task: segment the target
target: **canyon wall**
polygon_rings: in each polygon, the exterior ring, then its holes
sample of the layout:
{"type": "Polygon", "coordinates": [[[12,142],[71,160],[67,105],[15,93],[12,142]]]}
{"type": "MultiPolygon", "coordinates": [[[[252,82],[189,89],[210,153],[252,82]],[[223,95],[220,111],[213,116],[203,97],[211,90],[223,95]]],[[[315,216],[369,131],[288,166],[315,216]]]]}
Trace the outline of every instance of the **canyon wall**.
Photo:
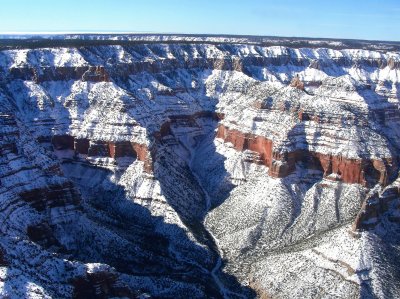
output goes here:
{"type": "Polygon", "coordinates": [[[296,164],[300,162],[304,163],[302,167],[322,171],[324,178],[341,181],[352,184],[356,183],[365,186],[374,186],[377,182],[385,187],[388,183],[388,173],[392,176],[398,172],[398,168],[397,163],[389,159],[383,161],[379,160],[359,159],[349,159],[339,156],[335,156],[301,150],[297,150],[293,152],[278,153],[273,151],[273,141],[264,137],[229,129],[220,124],[217,131],[216,137],[233,144],[234,148],[239,151],[249,150],[258,153],[259,159],[252,162],[261,163],[269,168],[269,176],[282,178],[287,176],[295,170],[296,164]]]}
{"type": "Polygon", "coordinates": [[[266,46],[261,43],[225,42],[192,43],[184,39],[176,43],[129,43],[97,44],[83,43],[79,46],[20,48],[0,51],[0,275],[0,296],[25,298],[37,293],[43,298],[123,297],[149,296],[164,298],[252,298],[256,297],[303,298],[318,295],[346,298],[363,297],[393,298],[400,297],[398,267],[399,185],[398,181],[400,142],[399,122],[400,54],[379,43],[349,49],[349,42],[307,41],[308,48],[301,47],[298,41],[286,41],[285,45],[266,46]]]}

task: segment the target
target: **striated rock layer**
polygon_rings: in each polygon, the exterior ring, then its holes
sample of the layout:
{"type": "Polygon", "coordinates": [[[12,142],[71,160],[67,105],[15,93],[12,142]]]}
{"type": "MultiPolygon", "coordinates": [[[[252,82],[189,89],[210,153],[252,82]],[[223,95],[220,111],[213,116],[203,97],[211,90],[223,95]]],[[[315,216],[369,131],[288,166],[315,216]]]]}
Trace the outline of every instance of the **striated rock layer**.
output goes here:
{"type": "Polygon", "coordinates": [[[21,298],[142,298],[148,296],[158,298],[393,298],[400,297],[399,231],[400,207],[399,193],[400,113],[399,109],[400,55],[395,45],[344,41],[282,40],[282,46],[247,38],[164,37],[133,37],[119,40],[74,40],[76,46],[58,45],[65,40],[41,41],[32,49],[29,40],[20,41],[20,47],[6,46],[0,55],[0,297],[21,298]]]}
{"type": "Polygon", "coordinates": [[[269,168],[269,176],[282,178],[287,176],[296,169],[296,163],[303,162],[305,168],[323,172],[324,178],[338,180],[352,184],[356,183],[365,186],[373,186],[378,183],[384,186],[388,184],[388,178],[397,174],[398,170],[397,157],[382,160],[366,159],[351,159],[340,156],[334,156],[321,153],[309,152],[302,149],[283,153],[273,152],[273,142],[265,137],[242,132],[235,130],[231,130],[220,124],[217,131],[216,137],[233,144],[234,148],[239,151],[249,150],[258,154],[258,159],[252,162],[261,163],[269,168]]]}

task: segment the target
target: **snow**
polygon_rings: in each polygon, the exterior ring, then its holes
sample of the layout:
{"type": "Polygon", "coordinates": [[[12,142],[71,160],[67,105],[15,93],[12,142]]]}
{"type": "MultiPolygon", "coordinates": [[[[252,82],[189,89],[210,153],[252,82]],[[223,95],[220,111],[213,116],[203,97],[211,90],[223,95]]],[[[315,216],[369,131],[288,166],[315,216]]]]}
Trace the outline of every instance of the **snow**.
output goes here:
{"type": "Polygon", "coordinates": [[[6,69],[24,67],[76,67],[87,66],[88,64],[77,49],[73,48],[48,48],[50,49],[20,50],[10,50],[2,51],[3,61],[0,65],[1,68],[6,69]]]}
{"type": "Polygon", "coordinates": [[[389,66],[389,60],[400,61],[400,53],[381,50],[347,49],[346,42],[307,41],[312,47],[291,48],[278,45],[270,46],[249,43],[249,38],[213,37],[185,37],[185,43],[152,43],[182,37],[154,36],[118,36],[112,38],[143,41],[137,45],[117,46],[94,46],[0,51],[0,67],[6,81],[0,91],[1,144],[15,143],[18,150],[1,152],[0,168],[1,247],[13,258],[10,267],[0,267],[0,296],[10,295],[10,289],[23,287],[30,297],[69,297],[72,293],[70,279],[99,271],[114,273],[136,288],[143,287],[155,296],[173,296],[185,290],[204,298],[203,285],[191,282],[198,276],[211,281],[228,297],[241,290],[231,290],[225,280],[223,271],[233,275],[245,286],[253,278],[267,293],[284,298],[311,297],[322,290],[327,298],[357,296],[363,284],[370,280],[379,296],[384,297],[381,275],[383,262],[373,260],[374,253],[381,248],[373,235],[363,232],[358,240],[348,232],[369,190],[361,185],[340,183],[337,173],[324,178],[322,171],[303,168],[300,162],[291,175],[281,179],[269,177],[267,167],[249,161],[258,159],[257,152],[237,151],[233,145],[214,137],[218,125],[261,136],[273,141],[275,152],[281,153],[302,150],[354,159],[391,159],[400,145],[398,106],[399,68],[389,66]],[[131,158],[74,156],[74,150],[53,150],[50,144],[39,140],[65,134],[97,141],[131,141],[148,147],[155,172],[146,174],[143,161],[131,158]],[[64,80],[23,80],[12,77],[10,69],[50,69],[65,68],[69,71],[101,65],[110,77],[110,82],[88,82],[80,78],[68,77],[64,80]],[[194,269],[185,281],[147,275],[134,268],[141,276],[117,273],[110,257],[127,262],[148,260],[178,276],[186,269],[194,269]],[[66,184],[62,205],[46,203],[44,211],[39,211],[20,198],[21,193],[33,190],[47,190],[66,184]],[[27,226],[48,223],[57,239],[71,254],[56,254],[52,247],[44,249],[27,237],[27,226]],[[211,249],[187,223],[203,224],[213,235],[218,247],[211,249]],[[290,81],[297,76],[306,86],[306,92],[290,86],[290,81]],[[205,112],[224,114],[222,121],[198,116],[205,112]],[[171,134],[157,139],[161,126],[169,122],[171,134]],[[158,238],[168,245],[150,244],[143,240],[158,238]],[[224,44],[189,44],[190,41],[220,42],[224,44]],[[244,70],[234,67],[231,61],[244,63],[244,70]],[[309,115],[307,119],[299,119],[299,111],[309,115]],[[373,118],[384,110],[384,119],[373,118]],[[92,263],[81,260],[89,256],[92,263]],[[8,121],[9,114],[16,123],[8,121]]]}

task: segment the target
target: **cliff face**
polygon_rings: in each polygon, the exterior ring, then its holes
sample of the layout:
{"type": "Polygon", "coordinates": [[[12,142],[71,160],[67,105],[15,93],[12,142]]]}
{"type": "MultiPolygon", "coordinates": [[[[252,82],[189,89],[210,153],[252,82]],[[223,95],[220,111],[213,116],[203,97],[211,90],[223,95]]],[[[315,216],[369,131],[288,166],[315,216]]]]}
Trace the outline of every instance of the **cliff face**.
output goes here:
{"type": "Polygon", "coordinates": [[[82,298],[137,297],[146,293],[156,297],[220,298],[267,296],[283,298],[303,298],[322,293],[347,298],[359,297],[400,297],[398,266],[398,227],[400,211],[398,185],[400,138],[399,121],[400,54],[392,52],[355,49],[297,48],[233,43],[193,43],[183,40],[178,43],[160,43],[4,50],[0,52],[0,210],[1,231],[0,246],[0,296],[30,297],[34,293],[44,297],[82,298]]]}
{"type": "Polygon", "coordinates": [[[364,186],[373,186],[378,183],[383,186],[387,186],[389,177],[394,177],[398,172],[397,158],[393,159],[392,158],[380,160],[360,158],[361,159],[351,159],[344,157],[321,153],[311,152],[302,149],[283,153],[273,152],[273,142],[265,137],[242,132],[235,130],[231,130],[222,125],[220,125],[215,136],[233,144],[234,148],[239,151],[249,150],[258,154],[258,158],[252,162],[263,164],[269,168],[268,174],[272,177],[282,178],[286,177],[296,170],[296,164],[302,162],[304,168],[323,172],[323,178],[341,181],[352,184],[360,184],[364,186]]]}

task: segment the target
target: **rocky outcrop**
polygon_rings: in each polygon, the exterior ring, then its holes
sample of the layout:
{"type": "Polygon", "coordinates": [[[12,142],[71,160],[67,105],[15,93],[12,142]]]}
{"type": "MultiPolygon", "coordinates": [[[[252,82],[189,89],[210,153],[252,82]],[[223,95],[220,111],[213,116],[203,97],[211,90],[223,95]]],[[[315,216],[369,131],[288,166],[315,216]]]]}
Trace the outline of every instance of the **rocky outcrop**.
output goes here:
{"type": "MultiPolygon", "coordinates": [[[[0,296],[26,297],[29,291],[43,297],[66,298],[137,297],[143,291],[155,297],[187,298],[254,297],[244,282],[250,282],[262,297],[301,298],[324,294],[342,297],[355,297],[369,281],[384,285],[373,274],[386,267],[366,265],[365,254],[378,243],[370,235],[379,224],[398,223],[398,188],[392,183],[397,176],[400,141],[398,97],[399,53],[348,49],[337,44],[333,50],[317,47],[303,48],[300,41],[291,42],[296,48],[239,43],[124,43],[115,40],[108,46],[88,43],[78,46],[0,51],[0,195],[1,251],[0,276],[17,295],[0,291],[0,296]],[[367,233],[368,238],[359,243],[347,233],[355,219],[354,229],[367,233]],[[368,199],[354,220],[367,193],[368,199]]],[[[400,280],[389,278],[387,285],[400,280]]],[[[385,277],[396,277],[388,270],[385,277]]],[[[389,264],[384,256],[382,265],[389,264]]]]}
{"type": "Polygon", "coordinates": [[[50,185],[46,188],[39,188],[22,191],[19,195],[22,200],[30,204],[34,208],[38,211],[44,211],[44,210],[56,207],[64,207],[69,205],[73,205],[77,206],[80,201],[80,197],[79,193],[71,182],[66,182],[62,184],[58,184],[50,185]]]}
{"type": "Polygon", "coordinates": [[[31,80],[37,83],[42,83],[48,81],[78,80],[86,81],[91,82],[107,82],[110,80],[108,74],[103,66],[61,67],[63,66],[55,67],[48,67],[44,67],[36,68],[27,67],[19,68],[10,68],[8,75],[5,79],[10,81],[19,79],[22,80],[31,80]]]}
{"type": "Polygon", "coordinates": [[[107,82],[110,80],[108,75],[104,67],[100,66],[91,66],[83,73],[81,77],[82,81],[97,82],[107,82]]]}
{"type": "Polygon", "coordinates": [[[248,133],[243,133],[237,130],[232,130],[222,125],[219,125],[216,134],[216,138],[220,138],[224,140],[224,142],[228,142],[232,143],[235,149],[239,151],[250,150],[259,153],[259,160],[255,162],[261,163],[267,166],[272,166],[272,150],[273,146],[272,141],[266,138],[248,133]]]}
{"type": "Polygon", "coordinates": [[[15,118],[13,115],[6,113],[0,113],[0,125],[1,123],[0,134],[1,132],[0,139],[1,145],[0,149],[0,153],[3,154],[10,152],[17,154],[18,150],[17,148],[16,141],[19,137],[19,131],[16,129],[17,125],[15,118]]]}
{"type": "Polygon", "coordinates": [[[74,137],[73,136],[65,135],[55,135],[57,136],[53,136],[51,140],[53,146],[55,150],[63,150],[74,149],[75,143],[74,137]]]}
{"type": "MultiPolygon", "coordinates": [[[[175,45],[141,44],[120,47],[98,48],[94,46],[85,46],[67,53],[46,53],[49,57],[43,54],[40,49],[31,49],[26,52],[26,61],[17,61],[6,66],[2,66],[6,71],[3,80],[10,81],[18,79],[25,80],[32,80],[38,83],[51,81],[76,80],[95,82],[106,82],[111,80],[122,81],[128,80],[129,76],[138,74],[142,72],[153,73],[169,72],[179,68],[188,69],[209,69],[242,72],[248,74],[252,74],[254,68],[260,68],[290,66],[313,69],[329,72],[335,68],[367,67],[371,68],[397,70],[399,63],[398,57],[382,55],[369,55],[368,51],[362,52],[344,49],[332,51],[331,49],[295,49],[288,47],[272,47],[268,49],[259,45],[221,44],[199,45],[187,43],[178,50],[175,45]],[[75,59],[66,63],[54,63],[54,57],[58,55],[71,56],[75,59]],[[123,55],[114,52],[121,51],[123,55]]],[[[313,84],[314,79],[301,80],[305,84],[313,84]]],[[[289,76],[285,81],[289,83],[295,76],[289,76]]]]}
{"type": "Polygon", "coordinates": [[[296,167],[296,163],[302,162],[303,168],[323,171],[323,176],[328,179],[337,180],[347,183],[356,183],[365,186],[372,186],[378,183],[385,186],[389,183],[388,178],[394,175],[398,169],[396,161],[390,160],[349,159],[339,156],[335,156],[303,150],[297,150],[293,152],[287,152],[281,153],[274,151],[273,142],[265,137],[230,129],[220,124],[217,131],[216,138],[220,138],[227,142],[232,143],[235,149],[239,151],[249,150],[257,153],[259,158],[251,162],[261,163],[269,168],[269,174],[274,177],[282,178],[287,176],[294,171],[296,167]]]}
{"type": "Polygon", "coordinates": [[[293,87],[297,88],[301,90],[302,90],[306,89],[304,87],[304,83],[300,80],[298,74],[297,76],[293,78],[290,84],[291,87],[293,87]]]}
{"type": "Polygon", "coordinates": [[[395,223],[400,223],[400,187],[399,182],[397,179],[394,183],[388,186],[381,192],[375,192],[369,195],[364,202],[352,226],[353,230],[357,230],[361,231],[370,230],[374,228],[385,218],[390,222],[395,223]]]}
{"type": "MultiPolygon", "coordinates": [[[[87,139],[83,138],[82,139],[74,138],[69,136],[64,138],[66,138],[66,139],[73,138],[74,142],[73,146],[67,147],[70,149],[74,149],[78,154],[87,155],[89,151],[90,143],[91,142],[87,139]]],[[[53,141],[56,137],[56,139],[61,137],[55,136],[53,138],[53,141]]],[[[54,141],[53,142],[53,146],[54,145],[54,141]]],[[[62,137],[63,138],[65,137],[62,137]]]]}
{"type": "MultiPolygon", "coordinates": [[[[78,138],[68,135],[56,135],[51,138],[51,142],[55,150],[72,150],[77,154],[78,154],[90,157],[109,157],[114,159],[124,157],[129,157],[136,158],[140,161],[144,162],[144,170],[149,173],[151,173],[153,169],[153,161],[157,152],[156,146],[149,150],[147,145],[135,142],[123,141],[113,141],[91,140],[84,138],[78,138]]],[[[171,125],[176,125],[183,122],[194,125],[197,118],[209,118],[213,120],[219,120],[223,118],[223,114],[207,111],[202,111],[189,115],[175,115],[169,116],[168,120],[161,125],[159,131],[154,132],[152,137],[159,142],[164,137],[172,134],[171,125]]]]}
{"type": "Polygon", "coordinates": [[[30,240],[46,248],[47,248],[54,245],[55,246],[60,246],[60,244],[54,235],[53,231],[49,224],[45,222],[44,223],[40,223],[35,225],[31,225],[27,227],[27,234],[30,240]]]}
{"type": "Polygon", "coordinates": [[[129,157],[135,158],[145,163],[145,171],[151,172],[152,167],[151,158],[147,146],[133,142],[123,141],[118,142],[95,140],[94,141],[84,138],[78,138],[67,135],[56,135],[52,137],[52,143],[55,150],[73,150],[75,153],[91,157],[108,157],[112,158],[129,157]]]}
{"type": "Polygon", "coordinates": [[[107,267],[103,267],[95,265],[93,268],[97,267],[100,269],[89,269],[84,276],[77,277],[72,280],[73,292],[73,298],[95,298],[104,299],[112,297],[137,298],[140,296],[140,292],[131,290],[130,288],[120,281],[118,281],[118,276],[114,270],[107,267]]]}
{"type": "Polygon", "coordinates": [[[112,142],[108,144],[109,148],[109,153],[112,158],[125,157],[135,157],[138,155],[136,154],[138,149],[141,155],[142,156],[138,159],[142,161],[144,161],[141,159],[144,159],[142,151],[139,150],[139,145],[135,145],[128,142],[118,142],[112,143],[112,142]]]}

